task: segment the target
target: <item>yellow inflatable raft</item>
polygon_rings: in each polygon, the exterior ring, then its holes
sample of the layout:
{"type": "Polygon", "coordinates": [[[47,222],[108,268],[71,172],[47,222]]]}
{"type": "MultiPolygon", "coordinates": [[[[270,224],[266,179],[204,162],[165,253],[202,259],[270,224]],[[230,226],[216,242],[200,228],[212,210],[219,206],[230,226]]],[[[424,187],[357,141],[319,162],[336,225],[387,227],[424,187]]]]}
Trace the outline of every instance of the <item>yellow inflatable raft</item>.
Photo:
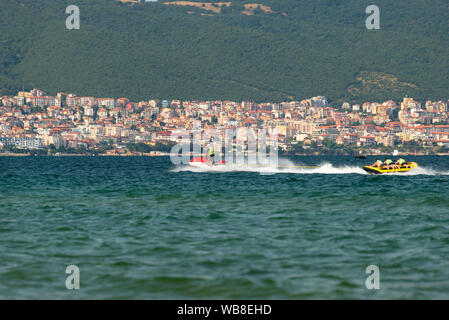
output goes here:
{"type": "Polygon", "coordinates": [[[390,173],[401,172],[406,172],[418,167],[418,164],[414,162],[408,162],[401,166],[398,166],[393,164],[387,167],[383,166],[378,167],[368,166],[364,166],[363,169],[364,170],[369,173],[376,174],[390,173]]]}

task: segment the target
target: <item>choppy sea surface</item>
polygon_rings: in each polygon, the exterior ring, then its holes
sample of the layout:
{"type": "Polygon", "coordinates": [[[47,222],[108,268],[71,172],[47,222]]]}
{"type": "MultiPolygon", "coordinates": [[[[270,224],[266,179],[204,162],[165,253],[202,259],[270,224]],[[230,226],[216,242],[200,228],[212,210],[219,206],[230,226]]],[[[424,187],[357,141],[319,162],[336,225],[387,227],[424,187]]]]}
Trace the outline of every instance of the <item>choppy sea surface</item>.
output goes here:
{"type": "Polygon", "coordinates": [[[407,157],[421,165],[411,173],[377,176],[366,174],[360,168],[376,159],[360,160],[349,157],[298,157],[281,158],[282,168],[267,168],[243,165],[210,170],[173,165],[168,157],[0,157],[0,299],[417,299],[449,299],[449,157],[407,157]],[[66,268],[74,264],[80,269],[80,290],[66,289],[66,268]],[[365,285],[369,264],[380,268],[380,290],[368,290],[365,285]],[[318,165],[316,169],[295,167],[301,165],[318,165]]]}

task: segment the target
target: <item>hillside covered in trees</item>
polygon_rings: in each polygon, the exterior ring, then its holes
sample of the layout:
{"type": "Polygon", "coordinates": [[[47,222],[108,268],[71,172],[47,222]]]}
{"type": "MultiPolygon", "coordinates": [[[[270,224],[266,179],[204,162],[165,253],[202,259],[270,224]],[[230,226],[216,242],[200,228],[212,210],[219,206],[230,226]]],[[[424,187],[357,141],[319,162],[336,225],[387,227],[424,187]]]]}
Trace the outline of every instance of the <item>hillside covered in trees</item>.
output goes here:
{"type": "Polygon", "coordinates": [[[125,96],[135,100],[154,98],[167,99],[219,99],[273,101],[300,99],[323,94],[335,103],[345,101],[356,102],[402,98],[407,95],[420,99],[449,99],[449,4],[447,0],[384,0],[378,3],[381,11],[381,30],[366,30],[366,8],[373,1],[357,0],[280,0],[230,1],[225,3],[202,3],[196,6],[177,3],[168,4],[163,1],[142,3],[123,3],[113,0],[9,0],[0,2],[0,94],[13,94],[21,88],[38,87],[52,94],[62,91],[90,96],[109,97],[125,96]],[[81,30],[67,30],[65,8],[72,4],[79,6],[81,13],[81,30]]]}

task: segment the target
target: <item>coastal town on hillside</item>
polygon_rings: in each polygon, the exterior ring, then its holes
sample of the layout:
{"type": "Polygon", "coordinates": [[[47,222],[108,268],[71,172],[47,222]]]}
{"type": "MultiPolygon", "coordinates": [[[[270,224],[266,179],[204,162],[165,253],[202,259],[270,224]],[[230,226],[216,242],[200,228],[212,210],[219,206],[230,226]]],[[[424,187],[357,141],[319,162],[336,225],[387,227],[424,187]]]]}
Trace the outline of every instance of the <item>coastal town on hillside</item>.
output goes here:
{"type": "Polygon", "coordinates": [[[45,154],[69,153],[76,154],[91,153],[109,155],[121,155],[156,154],[169,151],[171,146],[179,142],[178,130],[194,130],[194,124],[200,121],[203,129],[237,130],[236,140],[248,141],[248,131],[264,129],[269,133],[276,132],[279,149],[284,152],[294,154],[317,154],[325,152],[345,154],[361,151],[368,154],[382,154],[396,149],[423,154],[437,153],[447,153],[449,145],[448,101],[426,101],[422,103],[408,97],[397,103],[391,100],[383,102],[366,102],[359,104],[344,103],[340,106],[331,106],[326,98],[322,96],[296,101],[277,103],[266,103],[223,101],[204,101],[156,100],[133,102],[126,98],[79,97],[74,94],[59,93],[55,96],[50,96],[38,89],[18,92],[16,96],[0,96],[0,153],[21,153],[39,152],[45,154]]]}

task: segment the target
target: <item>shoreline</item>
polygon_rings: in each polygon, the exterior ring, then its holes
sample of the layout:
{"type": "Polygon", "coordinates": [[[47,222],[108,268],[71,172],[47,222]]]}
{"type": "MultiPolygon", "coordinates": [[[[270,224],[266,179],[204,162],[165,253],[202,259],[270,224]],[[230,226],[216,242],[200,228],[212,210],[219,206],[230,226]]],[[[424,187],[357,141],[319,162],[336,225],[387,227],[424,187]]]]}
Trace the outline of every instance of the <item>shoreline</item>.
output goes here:
{"type": "Polygon", "coordinates": [[[0,156],[4,156],[4,157],[8,156],[15,157],[24,157],[31,156],[31,154],[27,153],[0,153],[0,156]]]}
{"type": "MultiPolygon", "coordinates": [[[[88,154],[67,154],[49,155],[45,154],[39,155],[33,155],[29,153],[0,153],[0,157],[33,157],[37,156],[42,157],[169,157],[173,154],[152,154],[148,153],[136,154],[94,154],[96,155],[88,154]]],[[[402,153],[396,156],[392,156],[391,154],[366,154],[367,157],[389,157],[412,156],[449,156],[449,153],[424,154],[420,153],[415,154],[413,153],[402,153]]],[[[298,153],[294,154],[281,154],[280,156],[319,156],[328,156],[351,157],[355,156],[351,154],[346,155],[324,154],[316,153],[318,154],[303,154],[298,153]]],[[[205,156],[203,155],[190,155],[193,156],[205,156]]]]}

